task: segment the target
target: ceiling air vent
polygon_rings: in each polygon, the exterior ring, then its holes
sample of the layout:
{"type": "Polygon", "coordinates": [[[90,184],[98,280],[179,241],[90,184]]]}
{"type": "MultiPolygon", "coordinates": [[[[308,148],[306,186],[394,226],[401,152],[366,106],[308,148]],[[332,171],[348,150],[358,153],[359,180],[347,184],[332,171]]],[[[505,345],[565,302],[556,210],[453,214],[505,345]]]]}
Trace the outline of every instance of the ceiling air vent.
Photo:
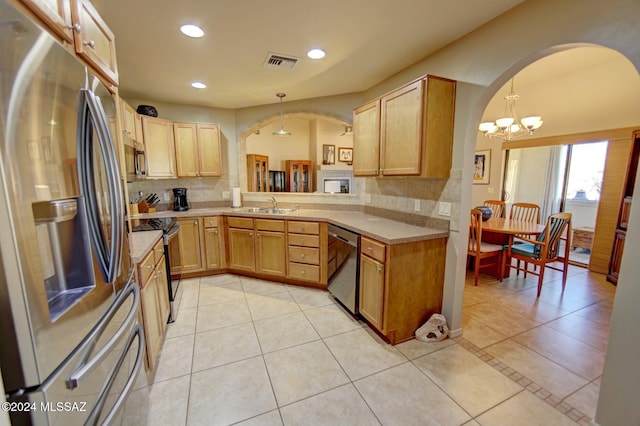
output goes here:
{"type": "Polygon", "coordinates": [[[294,69],[299,60],[299,58],[277,54],[269,53],[263,64],[263,67],[273,69],[277,69],[281,70],[290,71],[294,69]]]}

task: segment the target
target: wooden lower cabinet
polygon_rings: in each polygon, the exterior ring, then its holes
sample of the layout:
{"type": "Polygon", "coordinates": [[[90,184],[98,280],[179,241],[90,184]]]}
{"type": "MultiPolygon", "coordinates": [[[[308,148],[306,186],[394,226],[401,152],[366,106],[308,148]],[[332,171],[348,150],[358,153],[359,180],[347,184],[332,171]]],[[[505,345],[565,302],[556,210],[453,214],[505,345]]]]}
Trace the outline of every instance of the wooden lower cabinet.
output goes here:
{"type": "Polygon", "coordinates": [[[178,234],[170,241],[169,246],[171,273],[175,274],[199,271],[203,269],[201,243],[200,223],[202,219],[197,217],[183,218],[176,220],[180,227],[178,234]]]}
{"type": "Polygon", "coordinates": [[[216,219],[216,226],[207,227],[207,218],[205,218],[205,227],[203,231],[204,248],[205,260],[204,265],[205,269],[212,270],[224,268],[224,242],[220,228],[217,224],[217,216],[216,219]]]}
{"type": "Polygon", "coordinates": [[[255,273],[280,276],[286,276],[286,253],[285,224],[284,220],[255,219],[256,240],[255,243],[256,265],[255,273]]]}
{"type": "Polygon", "coordinates": [[[233,270],[248,271],[252,272],[255,271],[254,233],[253,229],[231,228],[230,226],[227,233],[228,237],[229,263],[229,268],[233,270]]]}
{"type": "Polygon", "coordinates": [[[416,330],[433,314],[441,312],[443,291],[446,247],[446,238],[389,245],[363,237],[361,242],[360,301],[360,313],[368,323],[391,343],[395,344],[412,339],[416,330]]]}
{"type": "Polygon", "coordinates": [[[385,284],[385,267],[384,263],[379,262],[362,254],[360,262],[360,304],[359,309],[360,313],[371,325],[380,330],[383,326],[383,308],[385,284]]]}
{"type": "Polygon", "coordinates": [[[303,221],[287,221],[288,243],[287,249],[288,265],[288,277],[292,279],[311,282],[325,286],[327,283],[327,271],[329,270],[328,253],[327,227],[326,223],[303,221]]]}
{"type": "Polygon", "coordinates": [[[153,250],[149,252],[142,262],[137,265],[140,284],[140,298],[142,323],[146,340],[146,365],[149,370],[155,369],[159,352],[162,346],[163,339],[167,330],[167,323],[169,315],[169,303],[165,265],[165,260],[162,251],[162,240],[159,240],[153,250]]]}

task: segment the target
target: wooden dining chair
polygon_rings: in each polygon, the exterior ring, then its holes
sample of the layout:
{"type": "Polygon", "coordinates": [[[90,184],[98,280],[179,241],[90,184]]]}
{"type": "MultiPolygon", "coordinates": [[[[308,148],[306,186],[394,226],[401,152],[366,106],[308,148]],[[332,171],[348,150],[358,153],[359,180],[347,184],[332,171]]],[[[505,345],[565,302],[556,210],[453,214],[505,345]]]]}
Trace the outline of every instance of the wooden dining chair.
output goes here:
{"type": "MultiPolygon", "coordinates": [[[[523,221],[540,224],[540,208],[537,204],[531,203],[514,203],[511,207],[509,217],[512,220],[523,221]]],[[[526,278],[528,269],[525,261],[524,268],[517,268],[516,275],[519,275],[520,270],[524,270],[524,277],[526,278]]],[[[530,236],[524,235],[515,235],[518,237],[530,238],[530,236]]],[[[520,267],[520,261],[517,259],[517,266],[520,267]]],[[[519,244],[518,239],[515,243],[519,244]]]]}
{"type": "Polygon", "coordinates": [[[503,267],[514,268],[527,272],[528,262],[540,268],[539,272],[528,270],[531,274],[538,276],[538,284],[537,297],[540,296],[546,266],[563,272],[562,284],[563,292],[565,287],[568,268],[568,261],[570,246],[572,213],[556,213],[549,216],[544,231],[535,239],[523,237],[510,236],[507,250],[503,259],[503,267]],[[509,257],[524,261],[524,268],[520,268],[519,261],[515,267],[511,264],[507,265],[504,260],[509,257]],[[560,253],[560,245],[561,240],[565,241],[563,253],[560,253]],[[560,262],[562,267],[552,266],[556,262],[560,262]]]}
{"type": "Polygon", "coordinates": [[[469,237],[468,240],[468,259],[474,257],[474,282],[477,287],[480,269],[491,266],[495,266],[497,273],[497,278],[502,282],[502,271],[504,267],[504,263],[502,259],[504,248],[502,245],[493,244],[482,242],[482,214],[480,210],[475,209],[471,209],[469,237]],[[481,264],[481,259],[494,258],[494,262],[481,264]]]}
{"type": "Polygon", "coordinates": [[[493,216],[491,217],[501,218],[505,218],[506,212],[506,206],[504,201],[498,200],[485,200],[484,202],[484,206],[491,208],[493,212],[493,216]]]}
{"type": "Polygon", "coordinates": [[[540,208],[537,204],[529,203],[514,203],[511,207],[509,217],[510,219],[535,223],[540,223],[540,208]]]}

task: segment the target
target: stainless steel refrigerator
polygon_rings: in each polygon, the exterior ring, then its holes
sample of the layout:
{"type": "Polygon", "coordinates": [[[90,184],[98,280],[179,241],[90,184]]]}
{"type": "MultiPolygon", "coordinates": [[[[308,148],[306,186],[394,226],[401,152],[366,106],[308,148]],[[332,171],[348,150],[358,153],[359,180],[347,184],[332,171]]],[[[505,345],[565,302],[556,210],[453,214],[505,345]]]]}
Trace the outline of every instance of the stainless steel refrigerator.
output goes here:
{"type": "MultiPolygon", "coordinates": [[[[139,289],[134,279],[125,226],[123,181],[109,124],[116,119],[115,101],[112,95],[88,69],[46,32],[5,0],[0,1],[0,366],[12,424],[116,424],[122,422],[128,395],[142,392],[146,385],[143,366],[144,334],[138,321],[139,289]]],[[[136,414],[145,412],[145,406],[136,407],[136,414]]],[[[136,402],[145,400],[136,394],[136,402]]]]}

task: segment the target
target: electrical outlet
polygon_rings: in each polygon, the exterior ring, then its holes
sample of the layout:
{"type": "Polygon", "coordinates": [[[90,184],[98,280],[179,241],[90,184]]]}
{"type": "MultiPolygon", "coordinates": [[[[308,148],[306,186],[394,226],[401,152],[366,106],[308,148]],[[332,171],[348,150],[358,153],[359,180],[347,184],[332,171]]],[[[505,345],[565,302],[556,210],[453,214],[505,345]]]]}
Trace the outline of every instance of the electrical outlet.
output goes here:
{"type": "Polygon", "coordinates": [[[414,211],[419,212],[421,208],[421,203],[419,199],[415,199],[414,202],[414,211]]]}
{"type": "Polygon", "coordinates": [[[450,217],[451,213],[451,203],[447,202],[439,202],[438,207],[438,214],[442,216],[450,217]]]}
{"type": "Polygon", "coordinates": [[[230,195],[230,191],[223,191],[222,194],[222,198],[223,200],[227,200],[231,198],[230,195]]]}
{"type": "Polygon", "coordinates": [[[170,193],[166,191],[164,193],[164,201],[170,201],[170,193]]]}
{"type": "Polygon", "coordinates": [[[494,194],[494,187],[490,186],[489,188],[488,186],[487,192],[490,194],[494,194]]]}

